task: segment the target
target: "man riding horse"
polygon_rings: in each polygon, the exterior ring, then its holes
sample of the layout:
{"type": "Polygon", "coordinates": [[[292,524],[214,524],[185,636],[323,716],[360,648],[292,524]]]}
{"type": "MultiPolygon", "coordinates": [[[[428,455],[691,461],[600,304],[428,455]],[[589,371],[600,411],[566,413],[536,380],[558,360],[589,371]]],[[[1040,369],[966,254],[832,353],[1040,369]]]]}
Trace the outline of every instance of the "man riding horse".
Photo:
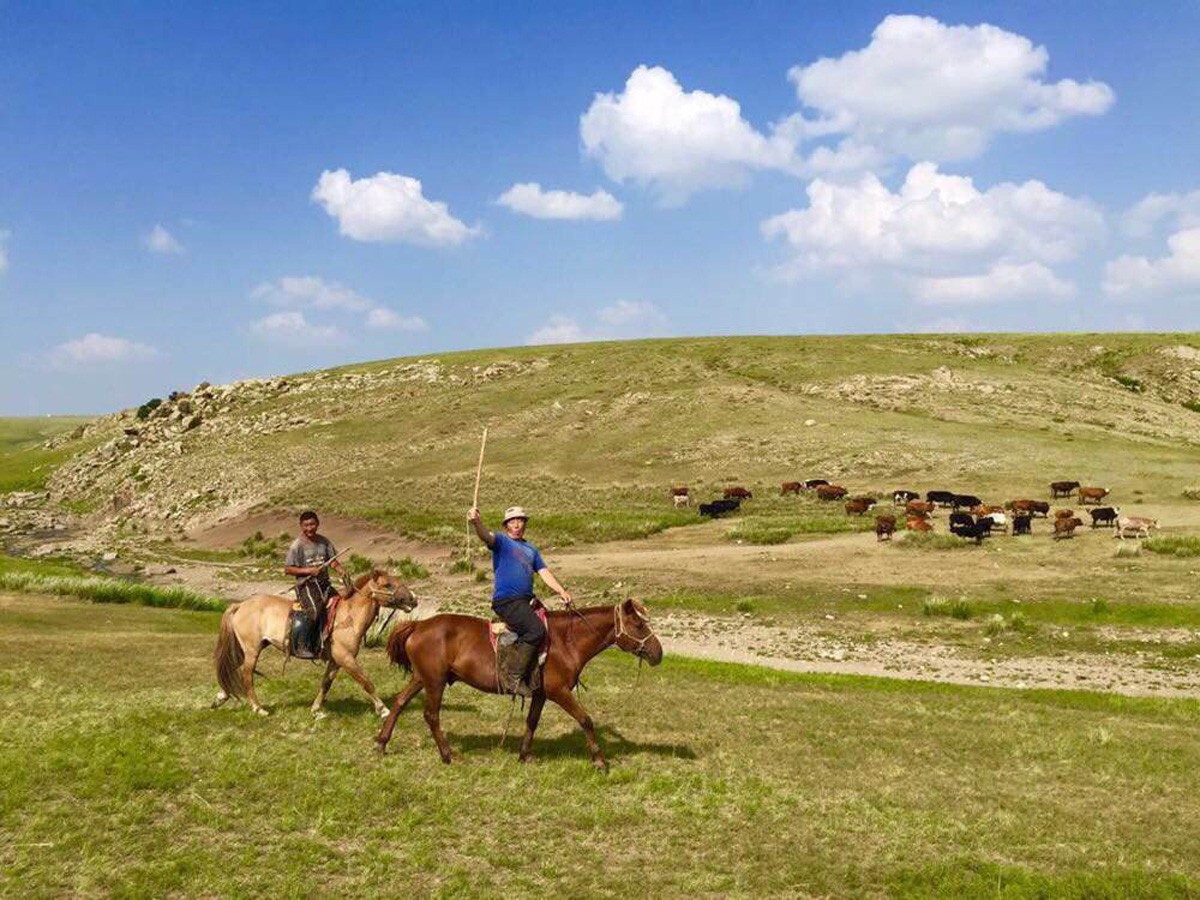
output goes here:
{"type": "Polygon", "coordinates": [[[315,624],[317,637],[315,655],[319,657],[324,638],[326,610],[329,599],[336,593],[330,581],[328,570],[332,567],[345,577],[345,570],[336,558],[338,554],[332,542],[318,532],[319,519],[314,510],[305,510],[299,517],[301,533],[290,546],[285,559],[285,573],[297,577],[296,592],[297,598],[306,613],[315,624]]]}
{"type": "Polygon", "coordinates": [[[559,595],[565,607],[571,604],[573,597],[558,581],[545,564],[539,550],[524,539],[528,516],[523,508],[514,506],[505,510],[501,532],[493,532],[484,527],[478,508],[472,507],[467,517],[477,536],[491,549],[494,575],[493,610],[516,636],[516,642],[510,653],[504,654],[498,664],[501,691],[528,696],[532,694],[526,676],[546,634],[546,629],[534,608],[533,576],[536,572],[550,589],[559,595]]]}

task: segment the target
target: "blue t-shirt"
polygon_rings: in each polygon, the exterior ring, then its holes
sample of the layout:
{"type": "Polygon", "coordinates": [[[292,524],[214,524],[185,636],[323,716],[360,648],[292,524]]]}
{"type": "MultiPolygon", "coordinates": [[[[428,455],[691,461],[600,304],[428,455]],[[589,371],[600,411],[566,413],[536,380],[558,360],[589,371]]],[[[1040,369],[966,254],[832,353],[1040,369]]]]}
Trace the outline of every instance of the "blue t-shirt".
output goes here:
{"type": "Polygon", "coordinates": [[[525,541],[516,541],[503,532],[495,532],[492,553],[494,580],[493,601],[515,596],[529,596],[533,594],[533,574],[546,567],[538,549],[525,541]]]}

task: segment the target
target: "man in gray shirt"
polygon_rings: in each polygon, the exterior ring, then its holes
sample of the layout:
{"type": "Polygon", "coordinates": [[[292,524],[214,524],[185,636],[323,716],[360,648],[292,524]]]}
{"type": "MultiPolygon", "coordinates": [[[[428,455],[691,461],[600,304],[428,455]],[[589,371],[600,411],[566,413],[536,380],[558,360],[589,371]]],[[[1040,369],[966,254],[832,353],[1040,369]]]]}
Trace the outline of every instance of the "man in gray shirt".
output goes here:
{"type": "Polygon", "coordinates": [[[344,576],[345,572],[340,562],[335,559],[337,552],[332,542],[318,532],[319,518],[313,510],[305,510],[300,516],[301,535],[290,545],[285,561],[285,573],[297,577],[297,597],[314,621],[322,625],[328,599],[334,592],[328,573],[332,567],[344,576]]]}

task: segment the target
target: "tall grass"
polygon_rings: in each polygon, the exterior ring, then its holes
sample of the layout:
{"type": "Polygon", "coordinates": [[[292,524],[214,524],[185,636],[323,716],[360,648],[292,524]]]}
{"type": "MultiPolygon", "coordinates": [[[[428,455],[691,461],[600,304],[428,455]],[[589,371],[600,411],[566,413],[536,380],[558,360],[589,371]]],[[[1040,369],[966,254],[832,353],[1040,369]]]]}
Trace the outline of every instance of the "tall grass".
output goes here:
{"type": "Polygon", "coordinates": [[[74,596],[100,603],[131,604],[154,607],[212,611],[225,610],[226,602],[218,598],[200,594],[184,587],[164,587],[114,579],[79,576],[51,575],[12,571],[0,573],[0,588],[16,592],[74,596]]]}
{"type": "Polygon", "coordinates": [[[1159,535],[1145,539],[1142,544],[1146,550],[1154,553],[1182,557],[1193,557],[1200,556],[1200,535],[1159,535]]]}

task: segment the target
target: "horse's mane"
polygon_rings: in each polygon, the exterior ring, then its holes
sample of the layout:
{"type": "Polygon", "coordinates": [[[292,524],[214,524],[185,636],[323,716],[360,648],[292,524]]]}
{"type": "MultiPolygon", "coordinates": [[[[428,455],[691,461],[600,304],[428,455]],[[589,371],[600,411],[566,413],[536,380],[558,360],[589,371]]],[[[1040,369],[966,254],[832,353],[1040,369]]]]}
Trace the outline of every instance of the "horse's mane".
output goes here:
{"type": "Polygon", "coordinates": [[[355,590],[359,591],[369,582],[373,579],[379,576],[386,575],[386,572],[380,569],[373,569],[372,571],[357,577],[352,582],[355,590]]]}
{"type": "MultiPolygon", "coordinates": [[[[549,618],[555,619],[582,614],[601,612],[611,615],[614,605],[620,605],[625,601],[618,601],[614,604],[598,605],[579,608],[572,610],[565,609],[547,610],[547,614],[549,618]]],[[[648,618],[648,609],[641,601],[633,598],[629,598],[633,603],[635,608],[643,618],[648,618]]]]}

